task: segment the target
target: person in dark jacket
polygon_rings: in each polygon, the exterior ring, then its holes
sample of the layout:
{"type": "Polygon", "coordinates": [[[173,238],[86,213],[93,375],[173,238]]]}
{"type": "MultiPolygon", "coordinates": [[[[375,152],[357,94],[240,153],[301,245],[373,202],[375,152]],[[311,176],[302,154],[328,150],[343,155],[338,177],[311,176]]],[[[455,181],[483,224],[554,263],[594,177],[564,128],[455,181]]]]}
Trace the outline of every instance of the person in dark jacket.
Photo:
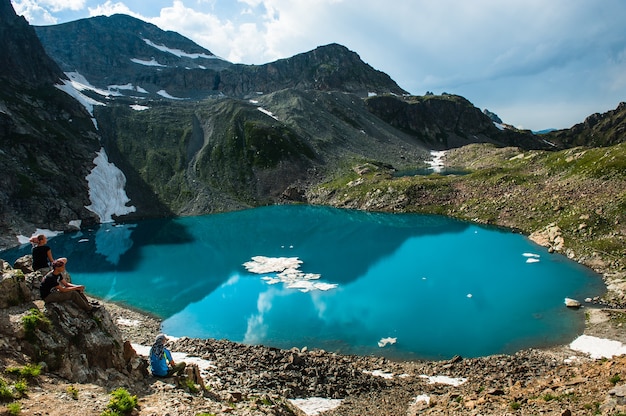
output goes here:
{"type": "Polygon", "coordinates": [[[40,286],[40,291],[41,297],[46,303],[53,302],[73,301],[78,308],[89,311],[99,308],[99,305],[95,302],[92,304],[87,298],[84,293],[85,285],[77,285],[67,282],[64,277],[64,273],[67,261],[67,258],[59,258],[53,264],[53,270],[47,273],[40,286]]]}
{"type": "Polygon", "coordinates": [[[32,258],[33,262],[32,265],[34,271],[40,271],[44,274],[51,270],[51,266],[54,261],[52,254],[51,249],[47,244],[47,238],[44,234],[40,234],[35,237],[31,237],[30,241],[33,245],[32,252],[32,258]]]}

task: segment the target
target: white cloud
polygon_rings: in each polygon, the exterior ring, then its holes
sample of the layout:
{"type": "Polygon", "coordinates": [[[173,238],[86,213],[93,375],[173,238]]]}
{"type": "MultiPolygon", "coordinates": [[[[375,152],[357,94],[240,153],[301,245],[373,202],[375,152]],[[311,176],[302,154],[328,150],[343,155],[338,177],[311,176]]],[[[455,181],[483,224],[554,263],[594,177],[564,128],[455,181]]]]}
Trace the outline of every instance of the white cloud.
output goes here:
{"type": "Polygon", "coordinates": [[[79,10],[85,7],[85,0],[40,0],[39,2],[42,6],[46,6],[50,8],[54,12],[65,10],[79,10]]]}
{"type": "Polygon", "coordinates": [[[115,3],[109,0],[108,0],[103,4],[99,4],[95,7],[88,7],[90,17],[99,16],[103,15],[108,16],[115,14],[124,14],[138,18],[142,20],[146,20],[146,18],[137,13],[134,12],[123,3],[119,2],[115,3]]]}
{"type": "Polygon", "coordinates": [[[28,22],[37,22],[40,24],[56,24],[59,20],[54,16],[53,16],[49,10],[43,7],[35,0],[25,0],[19,1],[13,0],[13,6],[16,14],[25,17],[28,22]]]}

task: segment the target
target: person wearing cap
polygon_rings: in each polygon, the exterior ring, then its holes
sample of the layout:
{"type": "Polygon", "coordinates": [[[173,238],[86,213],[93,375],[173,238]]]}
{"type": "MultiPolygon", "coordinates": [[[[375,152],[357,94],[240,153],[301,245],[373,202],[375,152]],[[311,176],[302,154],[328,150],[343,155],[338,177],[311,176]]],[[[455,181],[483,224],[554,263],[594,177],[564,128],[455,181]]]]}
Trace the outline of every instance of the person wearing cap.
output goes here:
{"type": "Polygon", "coordinates": [[[85,285],[77,285],[67,282],[64,277],[64,273],[67,261],[67,258],[58,258],[52,265],[53,269],[44,277],[40,286],[40,291],[41,297],[46,303],[55,302],[73,301],[78,308],[89,311],[99,308],[99,305],[90,303],[84,293],[85,285]]]}
{"type": "Polygon", "coordinates": [[[153,375],[157,377],[169,377],[175,374],[178,375],[182,375],[185,369],[187,363],[183,362],[175,363],[169,350],[165,346],[165,342],[167,341],[167,337],[163,334],[158,334],[150,350],[150,365],[153,375]]]}

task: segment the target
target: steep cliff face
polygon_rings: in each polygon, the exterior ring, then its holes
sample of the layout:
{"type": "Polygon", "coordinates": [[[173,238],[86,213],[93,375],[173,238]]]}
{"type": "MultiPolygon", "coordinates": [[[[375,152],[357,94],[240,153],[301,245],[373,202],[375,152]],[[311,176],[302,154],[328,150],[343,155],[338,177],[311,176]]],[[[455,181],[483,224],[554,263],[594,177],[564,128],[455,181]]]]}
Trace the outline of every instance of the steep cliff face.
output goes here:
{"type": "Polygon", "coordinates": [[[119,330],[108,311],[103,307],[91,312],[86,312],[78,308],[70,301],[58,303],[45,303],[40,299],[39,290],[41,276],[40,272],[32,272],[30,255],[17,260],[14,268],[4,261],[0,259],[0,306],[2,317],[0,325],[0,336],[4,341],[0,347],[5,358],[15,355],[19,356],[20,362],[26,356],[34,363],[44,363],[45,371],[53,373],[71,382],[85,383],[90,382],[122,384],[144,376],[147,365],[122,338],[119,330]]]}
{"type": "Polygon", "coordinates": [[[8,0],[0,0],[0,40],[3,65],[0,70],[0,187],[0,246],[17,244],[15,236],[18,232],[29,235],[37,228],[68,229],[70,220],[94,221],[93,214],[84,208],[89,202],[86,177],[93,164],[95,153],[99,146],[97,135],[89,114],[77,101],[53,85],[62,83],[63,74],[56,64],[46,55],[33,30],[23,18],[16,16],[8,0]]]}

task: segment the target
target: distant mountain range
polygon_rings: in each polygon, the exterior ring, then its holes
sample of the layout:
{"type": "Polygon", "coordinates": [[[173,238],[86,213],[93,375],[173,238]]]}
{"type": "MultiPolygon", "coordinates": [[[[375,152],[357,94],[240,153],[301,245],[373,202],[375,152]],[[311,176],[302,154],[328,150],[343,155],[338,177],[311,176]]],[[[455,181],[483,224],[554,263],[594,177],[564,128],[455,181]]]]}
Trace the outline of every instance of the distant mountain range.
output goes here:
{"type": "Polygon", "coordinates": [[[538,135],[493,121],[495,114],[477,109],[465,98],[454,95],[410,96],[387,75],[364,63],[357,54],[336,43],[263,65],[240,65],[227,62],[183,36],[125,15],[90,18],[53,26],[32,27],[21,17],[16,16],[9,0],[0,0],[0,54],[3,64],[0,68],[0,190],[0,246],[13,245],[15,234],[31,234],[35,228],[62,230],[103,220],[102,215],[87,209],[101,193],[120,185],[105,178],[96,191],[86,178],[95,169],[97,151],[124,173],[124,189],[136,211],[123,214],[123,219],[199,214],[284,202],[306,202],[306,191],[354,163],[368,162],[401,170],[423,166],[433,150],[442,150],[478,142],[529,149],[556,150],[575,145],[603,146],[624,140],[624,105],[604,115],[594,115],[572,129],[538,135]]]}

